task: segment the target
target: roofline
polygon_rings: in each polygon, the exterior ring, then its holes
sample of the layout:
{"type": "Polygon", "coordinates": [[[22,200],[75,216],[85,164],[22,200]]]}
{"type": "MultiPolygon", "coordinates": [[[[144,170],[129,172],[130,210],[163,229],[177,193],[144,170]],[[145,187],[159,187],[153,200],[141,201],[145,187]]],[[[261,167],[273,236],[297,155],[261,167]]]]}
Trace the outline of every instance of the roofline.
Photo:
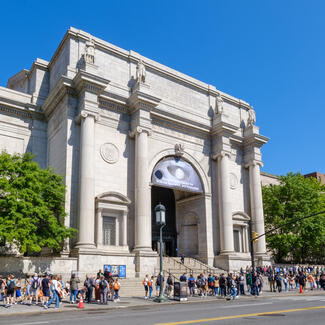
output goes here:
{"type": "Polygon", "coordinates": [[[130,50],[128,51],[96,37],[86,32],[76,28],[70,27],[65,34],[48,65],[48,69],[52,69],[51,68],[67,40],[72,37],[86,41],[91,38],[95,44],[96,47],[112,53],[125,59],[131,62],[137,62],[141,58],[146,63],[146,67],[167,76],[182,82],[188,85],[196,88],[207,93],[207,94],[217,96],[219,93],[225,101],[235,104],[239,107],[248,109],[251,107],[249,103],[216,89],[216,87],[203,82],[166,66],[141,55],[134,51],[130,50]]]}

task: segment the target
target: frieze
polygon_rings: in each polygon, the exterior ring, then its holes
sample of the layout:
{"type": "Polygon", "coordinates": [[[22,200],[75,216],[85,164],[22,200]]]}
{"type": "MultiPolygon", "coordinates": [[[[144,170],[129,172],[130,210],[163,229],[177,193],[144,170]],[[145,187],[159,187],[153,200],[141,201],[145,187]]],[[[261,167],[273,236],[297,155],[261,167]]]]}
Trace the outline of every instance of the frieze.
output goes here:
{"type": "Polygon", "coordinates": [[[128,113],[128,110],[126,106],[124,106],[114,103],[110,101],[99,99],[99,106],[103,107],[104,108],[108,108],[121,113],[126,114],[128,113]]]}
{"type": "Polygon", "coordinates": [[[0,111],[15,115],[25,118],[33,119],[44,120],[44,116],[40,113],[34,112],[28,112],[21,110],[17,109],[2,105],[0,105],[0,111]]]}

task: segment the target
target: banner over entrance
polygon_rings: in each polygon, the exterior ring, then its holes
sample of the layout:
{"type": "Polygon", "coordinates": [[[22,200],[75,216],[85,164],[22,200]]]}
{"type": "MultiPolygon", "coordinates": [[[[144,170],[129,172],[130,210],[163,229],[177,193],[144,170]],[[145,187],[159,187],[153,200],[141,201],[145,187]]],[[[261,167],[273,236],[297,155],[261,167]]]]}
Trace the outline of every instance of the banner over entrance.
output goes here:
{"type": "Polygon", "coordinates": [[[202,193],[203,191],[202,185],[199,177],[197,173],[191,165],[187,162],[178,157],[166,157],[159,162],[156,166],[153,171],[152,178],[152,182],[154,185],[177,189],[189,191],[194,192],[202,193]]]}

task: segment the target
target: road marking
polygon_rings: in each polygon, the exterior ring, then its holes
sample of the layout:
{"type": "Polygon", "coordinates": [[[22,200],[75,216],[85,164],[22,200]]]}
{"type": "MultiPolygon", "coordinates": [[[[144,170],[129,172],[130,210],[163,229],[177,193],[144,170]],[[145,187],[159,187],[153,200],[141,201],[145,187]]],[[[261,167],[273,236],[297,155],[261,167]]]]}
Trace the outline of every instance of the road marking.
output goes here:
{"type": "MultiPolygon", "coordinates": [[[[222,309],[227,308],[232,308],[236,307],[234,308],[241,307],[250,307],[253,305],[251,304],[244,304],[240,305],[232,304],[233,305],[223,306],[221,307],[222,309]]],[[[267,302],[263,303],[260,303],[254,304],[254,308],[255,306],[266,305],[273,304],[273,302],[267,302]]]]}
{"type": "Polygon", "coordinates": [[[45,324],[49,324],[49,322],[45,322],[47,321],[43,322],[39,322],[27,323],[22,323],[19,325],[34,325],[45,324]]]}
{"type": "Polygon", "coordinates": [[[325,309],[325,306],[316,306],[318,307],[313,307],[296,309],[278,310],[280,311],[265,312],[237,315],[230,316],[226,316],[211,318],[202,319],[196,320],[182,321],[163,323],[157,323],[154,325],[172,325],[191,324],[209,322],[219,320],[233,319],[246,317],[250,317],[264,315],[268,315],[280,313],[287,313],[301,311],[312,310],[321,309],[325,309]]]}

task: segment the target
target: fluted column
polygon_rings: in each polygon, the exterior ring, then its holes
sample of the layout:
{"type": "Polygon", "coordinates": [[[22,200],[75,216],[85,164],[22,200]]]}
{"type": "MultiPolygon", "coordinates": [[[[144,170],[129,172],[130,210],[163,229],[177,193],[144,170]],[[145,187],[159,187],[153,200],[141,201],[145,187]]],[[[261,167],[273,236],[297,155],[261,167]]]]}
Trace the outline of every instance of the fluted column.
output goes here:
{"type": "Polygon", "coordinates": [[[148,135],[150,132],[140,127],[137,127],[135,133],[135,250],[152,250],[151,235],[151,195],[149,186],[148,169],[148,135]]]}
{"type": "Polygon", "coordinates": [[[80,157],[79,168],[80,172],[79,179],[79,227],[77,247],[81,248],[94,248],[94,174],[94,125],[96,116],[83,111],[80,113],[80,120],[81,124],[80,131],[80,157]]]}
{"type": "MultiPolygon", "coordinates": [[[[254,224],[254,228],[256,232],[260,235],[264,234],[265,230],[264,225],[264,219],[263,206],[261,185],[260,174],[260,167],[258,163],[254,162],[249,165],[250,189],[251,213],[254,224]]],[[[256,254],[258,255],[262,255],[266,253],[265,235],[264,237],[259,238],[257,243],[255,244],[256,254]]]]}
{"type": "Polygon", "coordinates": [[[229,157],[227,153],[222,153],[218,155],[218,181],[219,203],[220,226],[221,248],[221,254],[226,254],[234,251],[233,229],[232,212],[230,190],[228,165],[229,163],[229,157]]]}

